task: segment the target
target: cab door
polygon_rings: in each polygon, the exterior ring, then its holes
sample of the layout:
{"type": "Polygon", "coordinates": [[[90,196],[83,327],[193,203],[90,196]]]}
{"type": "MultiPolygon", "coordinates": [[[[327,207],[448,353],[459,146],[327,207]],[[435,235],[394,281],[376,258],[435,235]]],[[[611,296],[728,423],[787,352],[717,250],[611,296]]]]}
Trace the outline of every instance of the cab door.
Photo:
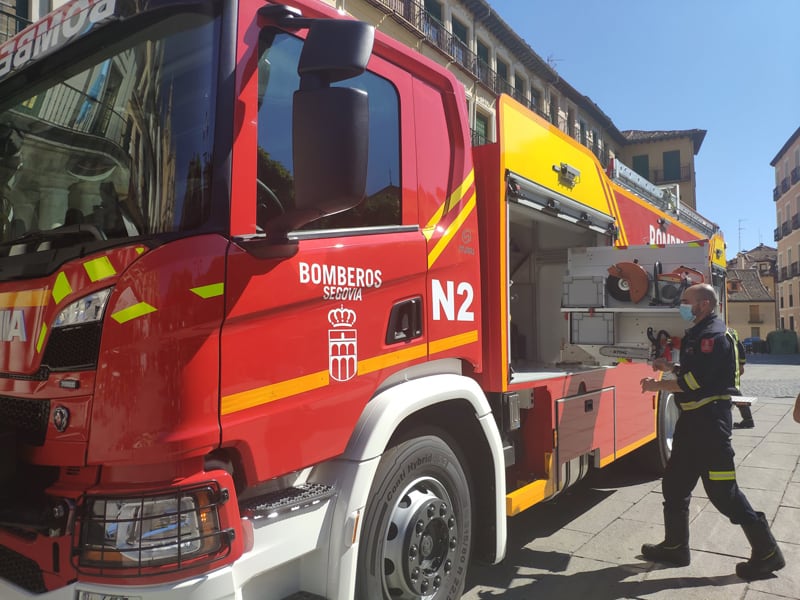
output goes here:
{"type": "MultiPolygon", "coordinates": [[[[365,90],[369,96],[370,137],[366,199],[355,208],[319,219],[289,236],[297,252],[260,257],[233,243],[227,259],[226,312],[221,345],[221,416],[223,445],[239,448],[250,476],[260,481],[325,460],[342,452],[365,405],[382,381],[393,372],[427,359],[426,333],[422,326],[427,264],[426,242],[417,223],[413,157],[403,155],[401,123],[410,121],[404,100],[412,88],[408,75],[373,55],[366,73],[340,84],[365,90]]],[[[292,159],[292,97],[299,84],[297,65],[303,43],[302,35],[269,28],[260,31],[258,55],[249,61],[251,78],[243,77],[241,98],[247,103],[234,150],[232,219],[257,207],[257,224],[266,226],[291,208],[295,183],[292,159]]]]}

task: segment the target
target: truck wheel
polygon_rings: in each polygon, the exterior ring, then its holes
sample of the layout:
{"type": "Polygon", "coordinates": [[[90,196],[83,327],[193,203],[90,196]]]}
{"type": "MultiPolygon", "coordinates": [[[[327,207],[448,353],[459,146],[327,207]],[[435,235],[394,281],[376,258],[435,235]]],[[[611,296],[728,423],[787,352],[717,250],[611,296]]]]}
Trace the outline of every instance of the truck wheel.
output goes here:
{"type": "Polygon", "coordinates": [[[672,446],[675,429],[680,410],[675,401],[674,392],[661,392],[658,399],[657,420],[657,438],[643,448],[640,454],[643,465],[647,470],[659,475],[663,474],[672,451],[672,446]]]}
{"type": "Polygon", "coordinates": [[[382,457],[373,482],[361,532],[357,579],[357,599],[362,600],[398,600],[402,599],[455,600],[462,596],[470,554],[472,524],[470,486],[456,447],[445,432],[431,430],[424,435],[408,439],[387,450],[382,457]]]}

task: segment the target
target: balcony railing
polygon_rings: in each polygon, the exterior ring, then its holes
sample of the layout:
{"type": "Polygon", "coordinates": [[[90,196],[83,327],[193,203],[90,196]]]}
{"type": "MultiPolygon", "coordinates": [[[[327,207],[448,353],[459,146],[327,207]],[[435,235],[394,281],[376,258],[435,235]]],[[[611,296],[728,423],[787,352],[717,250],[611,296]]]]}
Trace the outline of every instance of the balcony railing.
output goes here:
{"type": "Polygon", "coordinates": [[[788,236],[791,231],[790,223],[787,221],[781,224],[781,232],[782,236],[788,236]]]}
{"type": "Polygon", "coordinates": [[[472,146],[478,146],[487,144],[489,141],[484,133],[482,133],[475,129],[471,129],[471,142],[472,146]]]}
{"type": "Polygon", "coordinates": [[[774,241],[778,241],[781,239],[782,239],[781,231],[780,227],[774,229],[774,241]]]}
{"type": "Polygon", "coordinates": [[[15,14],[2,9],[0,9],[0,43],[7,41],[9,39],[21,31],[32,22],[15,14]]]}
{"type": "MultiPolygon", "coordinates": [[[[424,3],[419,0],[366,0],[371,4],[386,9],[410,25],[432,44],[451,57],[478,80],[496,94],[506,93],[549,122],[566,132],[566,123],[564,119],[545,113],[535,103],[535,99],[529,99],[523,91],[518,89],[492,69],[488,63],[471,51],[465,42],[456,37],[446,29],[445,25],[425,9],[424,3]]],[[[680,181],[689,180],[689,165],[681,167],[680,181]]],[[[607,164],[607,152],[602,151],[597,155],[606,158],[603,162],[603,166],[607,164]]],[[[660,182],[654,179],[654,183],[673,181],[661,178],[660,182]]]]}
{"type": "Polygon", "coordinates": [[[787,278],[787,271],[788,271],[786,266],[782,266],[781,268],[780,266],[780,280],[784,282],[787,278]]]}
{"type": "Polygon", "coordinates": [[[690,171],[691,173],[690,165],[682,165],[679,170],[679,173],[675,173],[671,171],[667,173],[663,170],[655,169],[652,172],[652,182],[656,184],[660,184],[679,181],[686,181],[690,180],[690,171]]]}
{"type": "Polygon", "coordinates": [[[797,276],[800,272],[800,264],[797,263],[799,262],[792,262],[790,266],[790,276],[793,277],[797,276]]]}
{"type": "Polygon", "coordinates": [[[791,221],[791,230],[795,230],[800,228],[800,214],[796,214],[792,216],[791,221]]]}
{"type": "Polygon", "coordinates": [[[790,177],[792,185],[793,184],[798,183],[799,180],[800,182],[800,166],[796,166],[790,173],[790,177]]]}
{"type": "Polygon", "coordinates": [[[790,188],[789,179],[788,177],[781,179],[781,192],[784,193],[788,192],[789,188],[790,188]]]}
{"type": "Polygon", "coordinates": [[[780,197],[781,195],[780,188],[776,186],[773,190],[773,201],[777,201],[780,197]]]}

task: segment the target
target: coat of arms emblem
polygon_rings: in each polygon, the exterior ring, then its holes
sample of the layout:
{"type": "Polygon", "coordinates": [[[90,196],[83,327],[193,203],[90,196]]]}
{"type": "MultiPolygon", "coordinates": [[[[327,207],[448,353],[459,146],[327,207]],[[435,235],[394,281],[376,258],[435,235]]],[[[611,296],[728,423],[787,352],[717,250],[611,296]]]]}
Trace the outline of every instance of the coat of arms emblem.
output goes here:
{"type": "Polygon", "coordinates": [[[329,373],[331,378],[336,381],[346,381],[354,377],[357,372],[357,331],[354,327],[357,318],[356,311],[342,307],[333,309],[328,312],[328,320],[332,327],[328,332],[329,344],[329,373]]]}

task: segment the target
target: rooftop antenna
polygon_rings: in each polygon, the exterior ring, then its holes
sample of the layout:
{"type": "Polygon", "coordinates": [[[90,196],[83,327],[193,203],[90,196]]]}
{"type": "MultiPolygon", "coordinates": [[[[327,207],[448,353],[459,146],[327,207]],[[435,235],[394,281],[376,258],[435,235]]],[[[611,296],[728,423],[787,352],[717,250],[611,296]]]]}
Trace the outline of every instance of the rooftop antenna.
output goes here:
{"type": "Polygon", "coordinates": [[[564,59],[556,58],[554,54],[549,54],[546,59],[546,63],[554,70],[557,70],[557,63],[561,62],[564,59]]]}

